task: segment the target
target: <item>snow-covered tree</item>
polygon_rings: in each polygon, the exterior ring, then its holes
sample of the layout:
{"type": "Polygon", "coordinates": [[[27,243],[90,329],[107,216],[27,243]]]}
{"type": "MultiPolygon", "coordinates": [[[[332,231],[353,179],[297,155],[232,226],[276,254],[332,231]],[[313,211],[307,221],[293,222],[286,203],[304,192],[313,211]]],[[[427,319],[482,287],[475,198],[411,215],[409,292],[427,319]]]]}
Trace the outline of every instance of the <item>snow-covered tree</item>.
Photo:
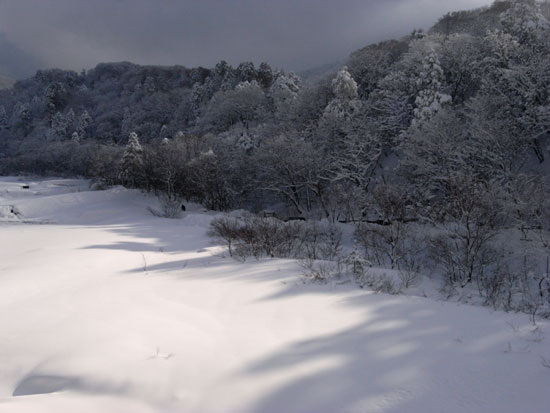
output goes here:
{"type": "Polygon", "coordinates": [[[324,113],[324,117],[331,117],[339,119],[348,119],[354,115],[359,109],[361,105],[358,97],[357,88],[357,84],[348,71],[345,65],[337,74],[335,79],[333,79],[332,84],[334,94],[334,98],[327,106],[324,113]]]}
{"type": "Polygon", "coordinates": [[[461,174],[457,174],[449,180],[447,187],[446,206],[447,212],[436,236],[431,241],[431,254],[434,260],[441,268],[448,278],[449,285],[463,287],[470,283],[477,281],[480,286],[491,265],[495,263],[497,255],[493,241],[497,235],[503,211],[501,188],[490,181],[481,181],[463,169],[461,174]]]}
{"type": "Polygon", "coordinates": [[[252,62],[242,62],[236,69],[237,78],[241,82],[251,82],[257,80],[258,74],[254,65],[252,62]]]}
{"type": "Polygon", "coordinates": [[[207,91],[203,84],[197,82],[193,84],[191,94],[191,108],[194,116],[197,120],[200,117],[202,108],[208,100],[209,98],[207,91]]]}
{"type": "Polygon", "coordinates": [[[135,132],[131,132],[129,135],[127,144],[123,153],[120,165],[120,178],[124,185],[131,187],[137,187],[141,182],[142,184],[144,163],[143,156],[143,149],[135,132]]]}
{"type": "MultiPolygon", "coordinates": [[[[183,139],[176,140],[165,138],[159,144],[150,146],[144,154],[144,162],[147,175],[148,183],[152,189],[163,194],[162,200],[167,202],[170,201],[174,203],[181,200],[182,196],[189,196],[185,189],[188,187],[187,176],[187,164],[189,154],[186,147],[183,139]]],[[[180,201],[178,207],[182,204],[180,201]]]]}
{"type": "Polygon", "coordinates": [[[514,36],[501,30],[492,30],[487,33],[482,42],[482,45],[485,50],[486,56],[480,63],[485,71],[497,68],[504,68],[508,67],[515,57],[518,55],[520,47],[519,43],[514,36]]]}
{"type": "Polygon", "coordinates": [[[234,89],[238,81],[235,69],[231,68],[233,67],[223,60],[216,64],[211,74],[206,81],[204,85],[205,90],[205,97],[209,98],[218,91],[222,90],[225,91],[234,89]]]}
{"type": "Polygon", "coordinates": [[[543,163],[545,156],[543,148],[549,139],[550,127],[550,98],[547,91],[550,86],[550,77],[548,73],[550,66],[550,43],[545,39],[531,39],[528,45],[537,47],[524,47],[512,34],[496,31],[488,34],[484,40],[484,46],[489,51],[488,56],[483,62],[484,74],[481,92],[490,101],[493,112],[483,111],[493,122],[498,122],[502,125],[506,124],[505,135],[512,135],[517,142],[523,143],[524,147],[532,147],[539,161],[543,163]]]}
{"type": "Polygon", "coordinates": [[[275,194],[290,206],[294,207],[297,213],[304,216],[315,207],[323,203],[322,199],[325,194],[326,182],[323,177],[327,162],[322,158],[322,152],[310,142],[306,142],[293,135],[285,135],[272,138],[254,152],[254,160],[257,171],[257,186],[263,190],[275,194]]]}
{"type": "Polygon", "coordinates": [[[77,122],[76,124],[76,128],[75,132],[79,135],[79,140],[86,139],[88,131],[88,129],[92,123],[92,119],[87,110],[84,110],[79,117],[77,122]]]}
{"type": "Polygon", "coordinates": [[[282,120],[287,120],[292,118],[296,106],[298,102],[298,97],[302,87],[300,78],[296,74],[292,73],[279,72],[275,75],[275,79],[272,83],[269,92],[269,96],[273,103],[276,118],[282,120]]]}
{"type": "Polygon", "coordinates": [[[452,99],[453,104],[459,104],[465,102],[479,91],[483,74],[479,60],[484,58],[481,39],[468,34],[453,34],[448,37],[439,50],[440,60],[446,82],[446,89],[452,99]]]}
{"type": "Polygon", "coordinates": [[[429,119],[442,108],[442,106],[451,102],[451,96],[441,92],[443,77],[443,71],[440,65],[439,59],[435,51],[431,50],[423,59],[422,69],[417,80],[420,91],[415,100],[414,119],[412,124],[420,124],[429,119]]]}
{"type": "Polygon", "coordinates": [[[147,76],[143,84],[143,90],[150,94],[156,92],[157,88],[156,89],[155,79],[151,76],[147,76]]]}
{"type": "Polygon", "coordinates": [[[31,131],[33,119],[32,112],[28,103],[17,102],[14,109],[12,117],[12,124],[14,125],[15,129],[22,132],[23,136],[25,136],[31,131]]]}
{"type": "Polygon", "coordinates": [[[65,122],[67,123],[67,127],[69,130],[75,128],[76,124],[75,123],[75,114],[73,109],[71,108],[66,112],[65,117],[65,122]]]}
{"type": "Polygon", "coordinates": [[[388,74],[380,81],[377,88],[371,93],[367,102],[368,121],[372,125],[373,129],[382,139],[387,147],[395,147],[397,139],[403,131],[407,129],[411,123],[413,115],[414,91],[411,90],[409,77],[402,71],[395,71],[388,74]]]}
{"type": "Polygon", "coordinates": [[[413,37],[409,43],[407,52],[402,54],[400,59],[395,63],[377,83],[376,88],[372,91],[366,104],[366,111],[368,115],[368,121],[372,126],[377,135],[381,137],[386,148],[395,148],[399,143],[403,132],[408,129],[415,118],[414,110],[418,108],[416,101],[420,94],[429,94],[421,91],[428,87],[427,58],[433,50],[439,49],[440,40],[436,35],[432,36],[413,37]]]}
{"type": "Polygon", "coordinates": [[[69,125],[67,117],[60,112],[56,112],[51,118],[50,125],[50,129],[48,132],[48,139],[52,140],[57,139],[62,140],[66,139],[69,131],[69,125]]]}
{"type": "Polygon", "coordinates": [[[325,139],[332,140],[338,135],[346,135],[343,129],[347,126],[348,121],[354,117],[358,112],[361,106],[357,93],[357,85],[351,76],[346,67],[343,67],[332,81],[333,98],[328,104],[323,112],[323,116],[319,124],[319,131],[325,139]]]}
{"type": "Polygon", "coordinates": [[[209,209],[216,210],[228,210],[231,206],[232,201],[227,182],[229,171],[225,168],[217,154],[211,148],[207,151],[202,153],[188,164],[189,176],[189,182],[197,200],[204,206],[209,209]]]}
{"type": "Polygon", "coordinates": [[[357,84],[349,72],[347,66],[345,66],[338,71],[335,78],[332,82],[333,89],[336,99],[344,101],[349,101],[357,99],[357,84]]]}
{"type": "Polygon", "coordinates": [[[8,118],[4,105],[0,105],[0,129],[6,128],[8,125],[8,118]]]}
{"type": "Polygon", "coordinates": [[[204,130],[209,130],[213,132],[219,132],[224,131],[235,125],[241,124],[244,129],[248,129],[254,121],[259,121],[265,114],[265,110],[266,100],[264,92],[256,81],[250,82],[246,81],[238,84],[233,91],[220,91],[215,94],[210,101],[200,120],[199,125],[204,130]]]}
{"type": "Polygon", "coordinates": [[[547,30],[550,26],[549,22],[541,11],[540,6],[536,0],[512,0],[509,8],[501,14],[500,21],[504,31],[514,36],[521,43],[533,41],[539,30],[547,30]]]}
{"type": "Polygon", "coordinates": [[[121,132],[123,136],[129,136],[129,135],[132,131],[135,123],[136,123],[134,118],[131,112],[129,107],[125,107],[123,111],[123,113],[121,123],[121,132]]]}
{"type": "Polygon", "coordinates": [[[390,67],[395,64],[408,48],[406,41],[389,40],[376,44],[368,46],[353,53],[347,63],[349,71],[358,85],[358,93],[361,99],[367,99],[369,95],[376,87],[379,81],[387,75],[390,71],[390,67]]]}
{"type": "Polygon", "coordinates": [[[264,62],[262,62],[259,67],[258,70],[258,81],[261,86],[266,90],[267,90],[271,87],[274,77],[273,69],[271,67],[268,63],[264,62]]]}
{"type": "Polygon", "coordinates": [[[353,250],[345,257],[344,262],[346,264],[349,273],[357,284],[362,288],[365,286],[365,282],[366,274],[368,270],[372,265],[370,262],[363,254],[360,250],[357,242],[354,242],[353,246],[353,250]]]}
{"type": "Polygon", "coordinates": [[[55,114],[57,111],[61,111],[66,102],[67,96],[67,91],[63,83],[56,81],[49,84],[45,91],[45,94],[47,110],[51,115],[55,114]]]}
{"type": "Polygon", "coordinates": [[[370,178],[381,154],[381,146],[379,141],[368,128],[368,123],[361,112],[361,103],[358,98],[357,91],[357,85],[345,67],[337,73],[332,82],[334,96],[325,109],[316,133],[319,146],[323,148],[323,152],[326,159],[326,168],[325,177],[332,185],[342,182],[351,182],[362,190],[366,190],[370,178]]]}

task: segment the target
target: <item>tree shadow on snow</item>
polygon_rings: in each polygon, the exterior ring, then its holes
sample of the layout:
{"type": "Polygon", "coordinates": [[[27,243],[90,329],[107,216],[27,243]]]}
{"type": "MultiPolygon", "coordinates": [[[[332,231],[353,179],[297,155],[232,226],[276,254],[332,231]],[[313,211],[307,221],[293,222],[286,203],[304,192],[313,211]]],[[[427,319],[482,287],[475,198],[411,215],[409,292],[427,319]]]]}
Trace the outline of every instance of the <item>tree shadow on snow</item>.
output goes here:
{"type": "MultiPolygon", "coordinates": [[[[505,350],[511,331],[501,324],[476,326],[475,320],[487,309],[464,306],[457,312],[457,304],[435,303],[418,297],[392,297],[382,294],[366,293],[344,300],[340,305],[364,308],[364,316],[361,322],[333,333],[303,338],[264,358],[258,360],[235,373],[235,377],[246,377],[251,380],[264,376],[283,375],[282,383],[259,401],[253,410],[264,413],[279,412],[284,405],[287,412],[332,412],[484,411],[492,411],[493,396],[516,390],[515,386],[508,389],[500,387],[496,366],[504,374],[514,376],[514,368],[505,350]]],[[[521,387],[520,378],[516,384],[521,387]]]]}

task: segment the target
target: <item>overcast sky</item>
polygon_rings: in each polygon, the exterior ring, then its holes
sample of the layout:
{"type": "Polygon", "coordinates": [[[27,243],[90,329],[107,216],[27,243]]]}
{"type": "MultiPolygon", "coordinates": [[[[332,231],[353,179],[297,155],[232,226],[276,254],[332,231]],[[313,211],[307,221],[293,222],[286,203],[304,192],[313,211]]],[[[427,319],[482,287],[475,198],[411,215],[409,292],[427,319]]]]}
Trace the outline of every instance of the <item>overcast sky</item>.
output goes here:
{"type": "Polygon", "coordinates": [[[9,71],[12,76],[27,76],[29,71],[42,67],[55,67],[78,70],[95,66],[98,62],[117,61],[130,61],[141,64],[182,65],[190,67],[202,65],[208,67],[223,59],[234,65],[246,60],[256,62],[267,61],[275,67],[293,70],[302,70],[341,60],[351,52],[372,42],[404,35],[419,27],[427,28],[446,12],[473,8],[490,4],[493,0],[0,0],[0,70],[9,71]]]}

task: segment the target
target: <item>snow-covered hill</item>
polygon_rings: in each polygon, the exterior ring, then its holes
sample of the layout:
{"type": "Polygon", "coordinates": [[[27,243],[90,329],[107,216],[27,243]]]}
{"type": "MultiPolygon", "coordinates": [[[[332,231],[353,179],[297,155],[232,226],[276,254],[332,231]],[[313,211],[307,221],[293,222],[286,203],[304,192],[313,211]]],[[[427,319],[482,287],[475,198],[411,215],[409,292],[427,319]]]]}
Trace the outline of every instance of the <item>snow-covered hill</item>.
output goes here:
{"type": "Polygon", "coordinates": [[[321,285],[304,282],[299,266],[291,260],[250,260],[243,264],[223,256],[223,248],[213,245],[204,233],[212,216],[191,205],[184,219],[171,220],[154,217],[146,209],[157,201],[136,191],[116,188],[105,191],[88,191],[86,181],[0,179],[0,204],[16,208],[18,214],[0,219],[0,412],[419,412],[545,412],[550,404],[550,368],[543,365],[550,360],[547,321],[533,326],[526,315],[492,312],[488,309],[435,301],[418,297],[390,296],[357,289],[351,285],[321,285]]]}

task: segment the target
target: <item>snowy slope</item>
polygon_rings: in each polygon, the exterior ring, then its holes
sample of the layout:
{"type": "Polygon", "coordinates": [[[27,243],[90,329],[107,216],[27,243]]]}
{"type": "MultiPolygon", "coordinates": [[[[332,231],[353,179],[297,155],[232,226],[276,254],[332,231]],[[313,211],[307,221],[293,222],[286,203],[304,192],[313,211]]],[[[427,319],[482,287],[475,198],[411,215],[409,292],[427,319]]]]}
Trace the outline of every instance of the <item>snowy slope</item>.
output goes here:
{"type": "Polygon", "coordinates": [[[1,178],[0,183],[0,205],[15,205],[25,223],[0,223],[0,412],[423,412],[545,412],[550,404],[550,368],[543,367],[542,356],[550,361],[547,321],[533,327],[526,316],[420,298],[377,294],[348,285],[317,285],[303,282],[298,264],[287,260],[250,260],[243,264],[224,257],[222,248],[211,244],[204,234],[212,216],[193,206],[182,220],[155,218],[146,211],[156,200],[137,192],[121,188],[91,192],[84,181],[40,180],[28,182],[30,189],[23,190],[17,178],[1,178]]]}

